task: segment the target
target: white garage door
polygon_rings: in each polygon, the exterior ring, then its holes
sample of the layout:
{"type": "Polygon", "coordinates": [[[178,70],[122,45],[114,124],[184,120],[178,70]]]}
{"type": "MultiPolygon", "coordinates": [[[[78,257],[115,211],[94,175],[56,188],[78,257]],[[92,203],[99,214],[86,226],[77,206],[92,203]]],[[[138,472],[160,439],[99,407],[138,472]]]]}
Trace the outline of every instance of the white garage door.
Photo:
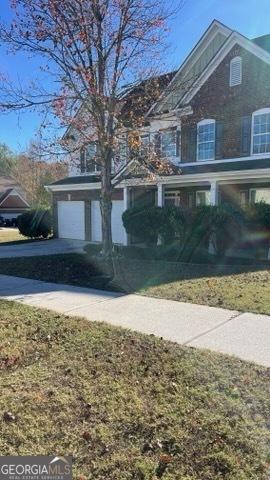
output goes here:
{"type": "MultiPolygon", "coordinates": [[[[124,227],[122,221],[122,214],[124,211],[124,202],[121,200],[114,200],[112,203],[112,238],[114,243],[124,244],[125,232],[124,227]]],[[[100,206],[99,201],[91,201],[91,214],[92,236],[92,242],[102,242],[102,228],[100,206]]]]}
{"type": "Polygon", "coordinates": [[[99,201],[91,201],[91,229],[92,233],[91,236],[91,240],[94,242],[101,242],[102,240],[102,234],[101,219],[101,215],[99,201]]]}
{"type": "Polygon", "coordinates": [[[85,240],[85,216],[84,201],[58,201],[58,234],[59,238],[65,238],[74,239],[85,240]]]}

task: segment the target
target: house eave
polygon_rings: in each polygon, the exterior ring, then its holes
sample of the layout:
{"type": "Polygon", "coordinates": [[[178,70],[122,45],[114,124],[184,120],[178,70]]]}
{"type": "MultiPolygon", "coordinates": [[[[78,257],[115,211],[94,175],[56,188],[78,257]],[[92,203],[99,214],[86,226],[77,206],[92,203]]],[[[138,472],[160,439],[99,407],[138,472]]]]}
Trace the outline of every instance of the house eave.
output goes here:
{"type": "Polygon", "coordinates": [[[132,179],[124,180],[117,186],[122,187],[129,187],[141,185],[148,185],[159,184],[170,185],[177,184],[182,185],[202,182],[206,182],[210,183],[211,181],[224,182],[237,183],[238,181],[252,179],[256,180],[258,179],[266,181],[270,181],[270,168],[260,168],[262,169],[250,170],[242,170],[236,171],[197,173],[187,174],[183,175],[179,175],[161,176],[155,179],[150,178],[139,181],[138,179],[132,179]]]}
{"type": "MultiPolygon", "coordinates": [[[[183,175],[159,176],[140,179],[137,178],[122,180],[119,184],[114,187],[118,189],[128,187],[145,186],[161,184],[168,185],[173,185],[178,184],[180,185],[204,183],[210,183],[213,181],[229,183],[236,183],[240,181],[251,180],[270,181],[270,168],[260,168],[262,169],[250,170],[246,170],[205,173],[189,174],[183,175]]],[[[101,183],[90,184],[89,182],[85,184],[53,185],[49,185],[44,188],[52,192],[60,192],[90,190],[101,190],[101,183]]]]}

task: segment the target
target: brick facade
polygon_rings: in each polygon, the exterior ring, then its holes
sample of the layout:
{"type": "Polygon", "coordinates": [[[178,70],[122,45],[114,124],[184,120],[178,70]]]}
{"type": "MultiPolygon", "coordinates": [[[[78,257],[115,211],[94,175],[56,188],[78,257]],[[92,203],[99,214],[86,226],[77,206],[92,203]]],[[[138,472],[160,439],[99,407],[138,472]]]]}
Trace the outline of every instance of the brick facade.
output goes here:
{"type": "MultiPolygon", "coordinates": [[[[223,128],[219,157],[224,159],[245,156],[248,154],[242,151],[241,145],[242,139],[242,125],[241,121],[243,117],[251,116],[254,111],[263,108],[270,107],[270,66],[254,55],[236,44],[193,98],[190,103],[193,110],[193,114],[182,118],[182,126],[183,130],[187,127],[192,127],[196,128],[197,123],[204,119],[214,119],[218,122],[222,122],[223,128]],[[241,56],[242,60],[242,84],[232,87],[229,86],[230,70],[230,60],[236,56],[241,56]]],[[[182,141],[182,161],[190,161],[190,159],[185,158],[184,145],[182,141]]]]}

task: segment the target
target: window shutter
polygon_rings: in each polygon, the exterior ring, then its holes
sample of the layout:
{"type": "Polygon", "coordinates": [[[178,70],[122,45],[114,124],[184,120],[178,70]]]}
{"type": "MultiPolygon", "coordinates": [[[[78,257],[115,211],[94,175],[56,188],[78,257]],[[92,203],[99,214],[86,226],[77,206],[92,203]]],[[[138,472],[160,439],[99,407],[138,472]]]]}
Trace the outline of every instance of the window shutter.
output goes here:
{"type": "Polygon", "coordinates": [[[155,152],[159,157],[161,154],[161,137],[160,133],[156,133],[154,137],[154,146],[155,152]]]}
{"type": "Polygon", "coordinates": [[[178,157],[179,159],[181,152],[181,134],[180,130],[177,129],[176,132],[176,157],[178,157]]]}
{"type": "Polygon", "coordinates": [[[192,162],[196,161],[197,141],[197,125],[187,125],[182,127],[181,134],[181,161],[184,162],[192,162]]]}
{"type": "Polygon", "coordinates": [[[183,162],[187,162],[188,160],[188,126],[184,125],[181,129],[181,161],[183,162]]]}
{"type": "Polygon", "coordinates": [[[251,147],[251,126],[252,120],[251,116],[244,116],[246,117],[242,117],[241,134],[241,153],[243,156],[252,154],[251,153],[250,151],[251,147]]]}
{"type": "Polygon", "coordinates": [[[189,133],[188,152],[188,161],[190,162],[194,162],[196,161],[197,153],[197,125],[193,125],[189,127],[189,133]]]}
{"type": "Polygon", "coordinates": [[[85,150],[83,147],[80,151],[80,169],[81,173],[85,173],[86,169],[85,168],[85,150]]]}
{"type": "Polygon", "coordinates": [[[215,159],[222,159],[223,155],[223,123],[218,121],[216,123],[215,142],[215,159]]]}

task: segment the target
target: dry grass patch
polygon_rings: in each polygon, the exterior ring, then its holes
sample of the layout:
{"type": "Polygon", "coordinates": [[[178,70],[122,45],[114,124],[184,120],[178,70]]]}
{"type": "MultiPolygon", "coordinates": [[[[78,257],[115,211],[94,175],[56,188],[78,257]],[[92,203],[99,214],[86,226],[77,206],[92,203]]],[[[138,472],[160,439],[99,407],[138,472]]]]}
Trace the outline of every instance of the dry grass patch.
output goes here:
{"type": "Polygon", "coordinates": [[[12,242],[18,242],[22,240],[26,240],[26,237],[25,237],[19,233],[20,232],[16,229],[4,229],[0,228],[0,245],[1,243],[12,242]]]}
{"type": "Polygon", "coordinates": [[[222,355],[186,348],[154,338],[107,326],[28,307],[2,301],[0,319],[0,429],[0,455],[53,454],[71,454],[74,459],[74,478],[84,475],[89,480],[213,480],[267,480],[267,435],[266,425],[269,420],[269,372],[264,368],[222,355]]]}

